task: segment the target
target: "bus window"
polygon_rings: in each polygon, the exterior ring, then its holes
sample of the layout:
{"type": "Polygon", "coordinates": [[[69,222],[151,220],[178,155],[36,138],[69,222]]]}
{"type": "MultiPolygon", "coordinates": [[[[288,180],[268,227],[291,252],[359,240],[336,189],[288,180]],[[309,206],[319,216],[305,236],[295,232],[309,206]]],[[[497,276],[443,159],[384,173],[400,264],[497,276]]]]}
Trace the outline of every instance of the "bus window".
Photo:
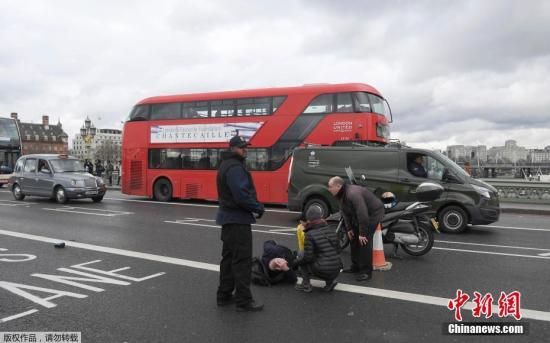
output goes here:
{"type": "Polygon", "coordinates": [[[384,100],[381,98],[377,96],[370,94],[368,94],[370,101],[372,104],[372,112],[380,114],[385,115],[385,108],[384,100]]]}
{"type": "Polygon", "coordinates": [[[368,95],[364,92],[353,92],[355,104],[356,112],[371,112],[371,107],[368,95]]]}
{"type": "Polygon", "coordinates": [[[257,98],[241,99],[237,99],[237,116],[265,115],[269,115],[271,110],[272,104],[272,97],[266,97],[264,98],[257,98]]]}
{"type": "Polygon", "coordinates": [[[339,112],[353,112],[353,104],[352,100],[351,93],[338,93],[337,96],[337,106],[336,111],[339,112]]]}
{"type": "Polygon", "coordinates": [[[282,105],[286,98],[286,97],[283,96],[273,97],[273,104],[272,113],[276,112],[278,108],[282,105]]]}
{"type": "Polygon", "coordinates": [[[181,169],[181,149],[149,149],[149,169],[181,169]]]}
{"type": "Polygon", "coordinates": [[[268,149],[262,148],[257,148],[253,149],[247,149],[247,155],[246,162],[248,170],[262,171],[269,170],[268,165],[268,149]]]}
{"type": "Polygon", "coordinates": [[[175,119],[181,119],[181,103],[165,103],[163,104],[152,104],[150,119],[152,120],[175,119]]]}
{"type": "Polygon", "coordinates": [[[234,100],[218,100],[216,101],[211,101],[211,117],[233,117],[235,112],[235,107],[234,100]]]}
{"type": "Polygon", "coordinates": [[[331,94],[326,94],[318,96],[314,99],[313,100],[303,112],[304,113],[330,113],[332,112],[333,100],[333,95],[331,94]]]}
{"type": "Polygon", "coordinates": [[[149,119],[149,115],[150,105],[138,105],[133,108],[133,109],[129,116],[128,121],[148,120],[149,119]]]}

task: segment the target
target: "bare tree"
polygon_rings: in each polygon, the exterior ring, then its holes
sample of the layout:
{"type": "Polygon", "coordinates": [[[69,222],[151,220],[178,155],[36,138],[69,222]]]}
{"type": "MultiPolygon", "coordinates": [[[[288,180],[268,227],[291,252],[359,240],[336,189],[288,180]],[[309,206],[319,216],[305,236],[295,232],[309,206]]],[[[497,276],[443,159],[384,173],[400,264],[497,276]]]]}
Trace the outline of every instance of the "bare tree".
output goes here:
{"type": "Polygon", "coordinates": [[[96,148],[94,156],[95,159],[99,159],[105,162],[110,160],[113,163],[120,160],[121,156],[121,148],[119,144],[114,142],[110,140],[105,140],[96,148]]]}

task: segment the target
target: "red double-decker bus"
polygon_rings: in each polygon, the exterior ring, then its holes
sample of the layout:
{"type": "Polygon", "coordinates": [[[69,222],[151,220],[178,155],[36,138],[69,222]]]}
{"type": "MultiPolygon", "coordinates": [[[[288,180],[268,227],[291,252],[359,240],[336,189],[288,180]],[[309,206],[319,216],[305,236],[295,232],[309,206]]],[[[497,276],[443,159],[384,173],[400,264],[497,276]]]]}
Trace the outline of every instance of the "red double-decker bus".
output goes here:
{"type": "Polygon", "coordinates": [[[124,126],[122,145],[122,192],[131,195],[147,196],[162,201],[168,201],[173,198],[185,198],[217,200],[216,171],[220,162],[220,152],[228,147],[228,142],[231,137],[238,134],[246,137],[251,144],[248,150],[247,165],[252,174],[257,189],[259,201],[267,203],[286,203],[288,175],[290,162],[289,158],[294,148],[303,144],[342,145],[357,143],[372,145],[386,145],[389,139],[388,117],[392,115],[388,104],[375,88],[365,84],[336,84],[308,85],[297,87],[261,89],[153,97],[142,100],[133,108],[124,126]]]}

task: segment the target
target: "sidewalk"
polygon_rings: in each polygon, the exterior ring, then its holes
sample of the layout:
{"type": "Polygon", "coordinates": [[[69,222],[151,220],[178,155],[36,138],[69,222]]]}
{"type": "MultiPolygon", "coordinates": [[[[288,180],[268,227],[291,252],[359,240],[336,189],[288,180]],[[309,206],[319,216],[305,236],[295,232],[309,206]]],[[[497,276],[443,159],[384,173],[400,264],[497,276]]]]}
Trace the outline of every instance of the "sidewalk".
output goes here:
{"type": "Polygon", "coordinates": [[[504,213],[529,214],[550,215],[550,204],[544,204],[524,203],[504,202],[500,203],[501,212],[504,213]]]}

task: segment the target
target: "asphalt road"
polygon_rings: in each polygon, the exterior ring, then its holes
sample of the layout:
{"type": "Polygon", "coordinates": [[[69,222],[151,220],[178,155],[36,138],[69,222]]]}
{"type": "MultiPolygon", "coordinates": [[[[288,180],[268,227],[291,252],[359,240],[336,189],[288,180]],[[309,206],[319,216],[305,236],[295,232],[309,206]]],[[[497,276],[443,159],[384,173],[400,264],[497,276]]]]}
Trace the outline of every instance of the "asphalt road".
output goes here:
{"type": "MultiPolygon", "coordinates": [[[[0,192],[0,331],[80,331],[84,342],[380,342],[464,341],[545,342],[550,334],[550,299],[548,292],[550,281],[550,216],[503,214],[499,222],[488,226],[477,226],[460,235],[438,234],[433,250],[424,257],[410,257],[401,250],[402,259],[387,259],[393,263],[391,271],[375,273],[373,280],[366,283],[356,282],[350,275],[342,274],[335,292],[327,294],[317,290],[310,294],[297,293],[291,285],[280,285],[269,288],[253,287],[254,296],[266,305],[262,313],[238,313],[231,307],[218,309],[215,302],[221,246],[219,238],[220,230],[213,221],[217,206],[211,203],[189,202],[159,203],[110,191],[102,203],[95,204],[88,200],[73,201],[63,206],[45,199],[29,197],[22,202],[15,202],[10,193],[3,188],[0,192]],[[462,309],[463,322],[490,323],[514,322],[528,325],[529,334],[521,336],[443,336],[443,323],[455,323],[454,313],[445,307],[459,289],[473,297],[474,291],[494,296],[493,310],[498,312],[497,300],[501,292],[521,291],[521,320],[499,317],[495,312],[490,319],[472,317],[471,307],[462,309]],[[58,241],[66,242],[66,248],[56,249],[53,244],[58,241]]],[[[271,239],[293,248],[297,245],[292,231],[299,215],[278,207],[271,207],[254,228],[254,251],[260,256],[263,241],[271,239]]],[[[349,251],[343,253],[344,264],[349,264],[349,251]]],[[[386,257],[392,249],[386,246],[386,257]]]]}

